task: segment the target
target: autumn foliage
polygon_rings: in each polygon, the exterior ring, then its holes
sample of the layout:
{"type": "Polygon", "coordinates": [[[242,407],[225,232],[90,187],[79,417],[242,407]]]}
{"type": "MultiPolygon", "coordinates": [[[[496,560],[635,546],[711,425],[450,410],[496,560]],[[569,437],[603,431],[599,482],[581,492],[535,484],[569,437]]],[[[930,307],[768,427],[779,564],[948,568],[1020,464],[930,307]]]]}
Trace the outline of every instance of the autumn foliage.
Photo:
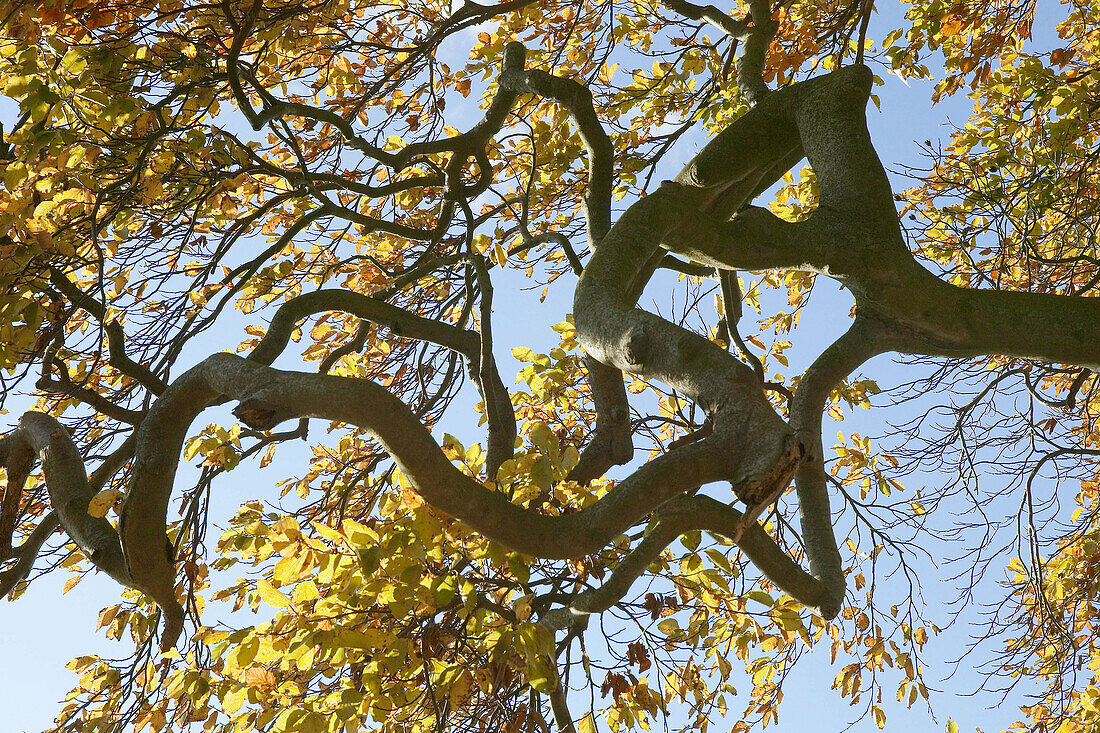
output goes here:
{"type": "Polygon", "coordinates": [[[921,602],[919,567],[963,556],[947,575],[996,595],[962,601],[998,608],[982,628],[991,689],[1015,685],[1026,698],[1016,729],[1078,733],[1100,728],[1098,409],[1096,292],[1100,284],[1100,4],[1079,0],[1041,9],[1058,22],[1038,32],[1034,2],[914,0],[899,10],[864,1],[760,0],[715,8],[678,0],[364,3],[353,0],[0,2],[0,387],[6,409],[1,444],[0,591],[14,603],[42,569],[126,586],[97,626],[134,653],[121,663],[79,655],[68,666],[79,677],[57,716],[55,731],[648,730],[668,719],[693,730],[764,728],[782,719],[785,677],[808,649],[824,649],[832,665],[819,683],[874,726],[887,725],[884,697],[911,708],[930,701],[922,654],[951,615],[921,602]],[[756,227],[813,226],[835,202],[834,171],[814,171],[812,130],[837,133],[833,109],[806,112],[798,100],[834,99],[852,115],[896,80],[933,80],[932,101],[971,98],[972,114],[942,141],[929,139],[907,190],[877,194],[899,252],[818,249],[796,263],[756,227]],[[660,232],[624,285],[627,313],[655,270],[668,301],[656,319],[612,339],[597,315],[560,311],[537,348],[504,339],[561,291],[591,305],[617,273],[613,249],[660,232]],[[852,329],[804,373],[788,366],[817,282],[829,275],[856,293],[852,329]],[[786,134],[790,148],[732,180],[708,181],[693,151],[736,130],[760,130],[761,159],[786,134]],[[910,274],[988,298],[989,320],[961,300],[959,325],[914,296],[911,320],[900,315],[910,274]],[[883,441],[820,423],[912,397],[920,414],[883,441]],[[857,367],[880,352],[904,354],[914,381],[887,394],[857,367]],[[655,366],[658,319],[687,329],[672,367],[655,366]],[[731,363],[728,393],[679,366],[731,363]],[[708,473],[715,445],[748,446],[734,469],[708,473]],[[197,467],[171,493],[176,463],[197,467]],[[696,450],[697,478],[674,461],[696,450]],[[821,570],[821,542],[843,564],[821,570]],[[833,504],[806,503],[816,481],[833,504]],[[749,395],[734,407],[711,395],[749,395]],[[951,477],[937,486],[920,469],[951,477]]]}

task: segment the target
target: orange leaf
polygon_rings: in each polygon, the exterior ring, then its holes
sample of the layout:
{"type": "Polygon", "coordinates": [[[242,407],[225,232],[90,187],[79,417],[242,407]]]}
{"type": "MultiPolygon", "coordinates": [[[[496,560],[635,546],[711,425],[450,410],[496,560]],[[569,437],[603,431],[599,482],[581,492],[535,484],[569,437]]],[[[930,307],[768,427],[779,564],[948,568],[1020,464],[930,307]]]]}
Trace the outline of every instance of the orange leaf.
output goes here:
{"type": "Polygon", "coordinates": [[[940,35],[944,37],[949,37],[957,34],[963,29],[964,23],[962,17],[955,15],[950,15],[941,19],[940,35]]]}

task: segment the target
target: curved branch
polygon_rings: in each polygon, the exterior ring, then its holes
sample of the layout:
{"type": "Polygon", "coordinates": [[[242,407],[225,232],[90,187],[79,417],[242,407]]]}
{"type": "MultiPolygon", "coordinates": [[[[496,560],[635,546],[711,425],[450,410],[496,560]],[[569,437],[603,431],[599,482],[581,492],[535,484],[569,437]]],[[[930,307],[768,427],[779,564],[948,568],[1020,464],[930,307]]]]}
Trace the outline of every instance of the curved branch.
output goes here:
{"type": "Polygon", "coordinates": [[[279,371],[225,352],[213,355],[181,376],[153,407],[138,432],[138,445],[131,486],[124,506],[122,528],[123,545],[134,577],[144,574],[147,561],[160,559],[147,551],[158,544],[152,537],[163,537],[167,507],[178,456],[191,420],[222,393],[241,402],[234,414],[251,427],[266,430],[289,418],[316,417],[355,425],[371,433],[397,462],[412,484],[428,503],[490,538],[520,552],[551,559],[573,558],[592,553],[671,497],[709,482],[740,477],[739,447],[713,437],[658,458],[641,467],[604,498],[580,512],[562,516],[543,515],[510,503],[505,495],[488,489],[453,466],[423,425],[404,403],[380,386],[367,380],[279,371]]]}
{"type": "MultiPolygon", "coordinates": [[[[123,551],[133,584],[160,602],[175,604],[174,595],[164,595],[174,575],[171,559],[165,551],[167,510],[180,451],[192,420],[222,394],[241,401],[235,413],[250,427],[267,430],[287,418],[316,417],[357,425],[375,436],[427,502],[488,537],[518,551],[546,558],[573,558],[591,554],[671,498],[709,482],[724,479],[742,483],[759,468],[752,449],[720,433],[648,462],[601,500],[579,512],[558,517],[540,514],[510,503],[504,494],[487,489],[452,465],[418,419],[401,401],[373,382],[331,376],[283,372],[231,354],[213,355],[178,378],[152,408],[137,432],[137,447],[130,487],[123,505],[120,533],[123,551]]],[[[167,646],[175,641],[167,626],[161,641],[167,646]]]]}
{"type": "Polygon", "coordinates": [[[849,330],[820,355],[806,371],[790,404],[790,420],[807,452],[795,475],[803,537],[811,574],[825,587],[823,607],[839,610],[845,591],[845,579],[833,527],[823,458],[824,454],[821,436],[823,412],[833,388],[858,366],[877,354],[887,351],[889,347],[876,327],[866,320],[858,317],[849,330]]]}
{"type": "Polygon", "coordinates": [[[736,271],[717,269],[716,271],[720,284],[724,314],[723,313],[726,331],[731,341],[735,343],[739,351],[762,383],[766,381],[763,365],[759,358],[749,349],[740,335],[738,325],[743,314],[742,307],[742,295],[736,271]]]}
{"type": "Polygon", "coordinates": [[[308,316],[325,311],[341,311],[389,328],[395,335],[438,344],[462,355],[469,365],[470,374],[485,404],[488,425],[487,456],[486,464],[489,478],[494,479],[497,467],[512,456],[516,432],[515,417],[508,391],[501,380],[492,353],[488,316],[492,301],[492,288],[485,267],[476,268],[482,292],[482,334],[439,321],[422,317],[372,297],[344,290],[322,290],[298,296],[280,306],[272,320],[268,330],[248,357],[250,361],[270,365],[285,348],[297,323],[308,316]]]}
{"type": "Polygon", "coordinates": [[[745,554],[761,572],[778,587],[800,603],[827,619],[832,618],[840,608],[830,602],[831,591],[822,582],[805,571],[775,543],[762,527],[754,522],[746,529],[743,525],[744,515],[736,509],[704,495],[678,497],[669,501],[656,512],[643,540],[613,570],[608,580],[598,588],[578,595],[566,608],[554,610],[542,621],[555,629],[562,628],[580,615],[600,613],[609,609],[622,599],[633,584],[673,541],[688,531],[702,530],[734,540],[745,554]]]}
{"type": "MultiPolygon", "coordinates": [[[[613,183],[613,146],[596,113],[591,92],[588,87],[572,79],[556,76],[541,70],[523,70],[522,64],[515,68],[506,68],[500,79],[501,87],[515,93],[528,93],[555,100],[569,112],[577,126],[580,137],[588,152],[589,179],[584,199],[590,249],[595,249],[611,227],[611,207],[613,183]]],[[[521,43],[514,42],[507,47],[518,55],[526,52],[521,43]]]]}
{"type": "Polygon", "coordinates": [[[634,452],[630,427],[630,414],[622,371],[604,364],[587,354],[584,361],[596,413],[596,426],[589,441],[580,454],[580,459],[567,476],[568,480],[585,484],[605,474],[612,466],[625,464],[631,460],[634,452]]]}
{"type": "Polygon", "coordinates": [[[33,469],[35,456],[34,450],[21,436],[10,435],[0,439],[0,464],[6,471],[6,483],[0,508],[0,560],[7,559],[12,548],[12,537],[18,521],[20,508],[26,481],[33,469]]]}
{"type": "Polygon", "coordinates": [[[241,82],[241,69],[240,54],[252,31],[255,18],[251,11],[245,16],[243,25],[238,24],[229,3],[223,1],[222,6],[227,21],[234,30],[233,41],[226,58],[226,75],[235,102],[253,129],[258,131],[274,119],[288,115],[305,117],[330,125],[339,132],[349,146],[381,162],[391,165],[395,162],[395,155],[368,142],[355,132],[350,122],[331,110],[277,99],[252,79],[247,80],[264,103],[259,113],[254,109],[241,82]]]}
{"type": "Polygon", "coordinates": [[[522,44],[510,43],[505,48],[503,56],[499,91],[494,97],[484,117],[469,130],[454,137],[410,144],[393,154],[393,167],[402,168],[407,167],[413,159],[419,156],[430,155],[449,151],[468,157],[478,150],[483,150],[490,138],[500,131],[518,96],[518,92],[508,88],[503,82],[506,75],[517,70],[522,72],[525,60],[526,50],[522,44]]]}
{"type": "Polygon", "coordinates": [[[361,294],[345,290],[325,289],[297,296],[280,306],[274,315],[267,331],[249,355],[249,360],[266,365],[273,363],[286,347],[297,323],[306,317],[326,311],[340,311],[389,328],[397,335],[437,344],[462,354],[476,364],[480,354],[480,338],[476,332],[463,329],[450,324],[419,316],[401,308],[361,294]]]}
{"type": "MultiPolygon", "coordinates": [[[[4,495],[3,516],[5,522],[9,521],[12,531],[18,518],[18,497],[22,494],[21,489],[34,465],[35,453],[25,436],[18,430],[0,440],[0,464],[6,468],[8,477],[4,495]],[[9,516],[9,500],[14,502],[15,513],[9,516]]],[[[28,538],[17,548],[11,549],[11,530],[0,535],[0,540],[6,540],[7,546],[0,554],[1,559],[17,558],[15,564],[0,575],[0,597],[7,595],[17,583],[29,576],[43,544],[62,525],[57,510],[52,510],[44,516],[28,538]]],[[[89,489],[92,495],[98,493],[132,456],[135,442],[133,433],[129,438],[103,461],[88,477],[89,489]]]]}
{"type": "Polygon", "coordinates": [[[491,322],[493,287],[483,257],[475,256],[472,261],[481,295],[480,302],[480,331],[478,359],[469,359],[471,376],[482,397],[487,424],[486,477],[494,481],[501,464],[513,457],[517,432],[514,409],[508,392],[500,378],[492,348],[492,333],[491,322]]]}
{"type": "MultiPolygon", "coordinates": [[[[596,113],[591,92],[586,86],[574,80],[553,75],[541,70],[524,70],[522,63],[511,67],[506,63],[500,79],[501,87],[516,94],[527,93],[555,100],[567,110],[576,124],[582,142],[587,149],[589,178],[583,201],[590,252],[595,252],[611,228],[614,148],[596,113]]],[[[586,483],[602,475],[613,466],[628,463],[634,455],[629,426],[629,405],[621,370],[586,356],[585,363],[597,418],[595,429],[578,462],[569,475],[570,480],[586,483]]],[[[520,42],[509,43],[507,51],[522,59],[526,51],[520,42]]]]}
{"type": "Polygon", "coordinates": [[[35,386],[47,394],[65,395],[88,405],[98,412],[117,421],[135,425],[143,418],[144,412],[125,408],[112,402],[97,391],[72,382],[66,365],[62,360],[46,358],[44,365],[44,372],[52,365],[61,375],[61,379],[53,379],[46,372],[40,377],[35,386]]]}
{"type": "Polygon", "coordinates": [[[56,511],[51,511],[42,519],[29,536],[12,554],[17,560],[15,564],[7,570],[0,574],[0,597],[6,596],[14,589],[17,584],[28,577],[33,569],[34,563],[43,545],[61,525],[56,511]]]}
{"type": "Polygon", "coordinates": [[[83,459],[68,432],[56,419],[43,413],[31,411],[23,415],[16,430],[10,437],[29,447],[42,463],[46,486],[53,506],[62,525],[75,543],[94,564],[123,585],[130,585],[130,579],[123,560],[117,532],[107,519],[89,515],[88,507],[94,493],[84,469],[83,459]]]}
{"type": "Polygon", "coordinates": [[[748,16],[738,20],[731,17],[713,5],[697,5],[686,0],[661,0],[662,4],[681,15],[694,20],[707,22],[727,35],[739,40],[744,40],[750,26],[748,16]]]}
{"type": "Polygon", "coordinates": [[[743,409],[773,418],[765,432],[784,431],[785,427],[768,404],[753,371],[712,341],[635,308],[633,300],[648,274],[647,265],[663,240],[676,230],[693,226],[690,210],[681,204],[693,194],[674,184],[665,184],[656,192],[634,204],[619,219],[605,239],[605,245],[595,252],[577,286],[574,303],[575,319],[579,337],[587,352],[602,362],[633,373],[655,377],[694,400],[715,416],[716,431],[723,422],[718,414],[729,409],[739,414],[743,409]]]}
{"type": "Polygon", "coordinates": [[[1100,367],[1100,299],[1037,293],[967,289],[944,282],[918,264],[905,244],[887,177],[867,132],[865,108],[871,84],[871,72],[863,66],[850,66],[772,94],[713,139],[675,179],[683,187],[676,207],[696,209],[696,220],[706,213],[734,217],[728,223],[675,227],[666,234],[665,247],[701,262],[726,269],[802,269],[826,274],[845,283],[856,296],[857,308],[889,334],[893,350],[939,356],[971,357],[990,353],[1095,368],[1100,367]],[[820,188],[820,205],[806,221],[790,224],[746,203],[804,148],[820,188]]]}
{"type": "Polygon", "coordinates": [[[769,91],[763,79],[763,73],[768,49],[772,38],[778,28],[778,23],[771,19],[771,0],[750,0],[749,5],[753,24],[744,40],[744,50],[737,66],[737,85],[749,106],[754,106],[760,102],[769,91]]]}
{"type": "MultiPolygon", "coordinates": [[[[122,545],[120,535],[106,518],[89,515],[89,503],[95,494],[84,469],[83,459],[68,432],[56,419],[43,413],[30,411],[21,416],[18,428],[7,438],[29,447],[41,460],[46,485],[57,521],[90,561],[121,584],[142,591],[156,602],[166,620],[161,640],[163,650],[173,646],[182,630],[184,611],[175,596],[174,571],[171,567],[170,548],[164,526],[165,515],[160,515],[159,553],[169,568],[169,572],[140,578],[132,575],[122,545]]],[[[47,516],[20,549],[20,561],[4,575],[3,586],[12,586],[27,575],[41,545],[53,531],[53,522],[47,516]]]]}

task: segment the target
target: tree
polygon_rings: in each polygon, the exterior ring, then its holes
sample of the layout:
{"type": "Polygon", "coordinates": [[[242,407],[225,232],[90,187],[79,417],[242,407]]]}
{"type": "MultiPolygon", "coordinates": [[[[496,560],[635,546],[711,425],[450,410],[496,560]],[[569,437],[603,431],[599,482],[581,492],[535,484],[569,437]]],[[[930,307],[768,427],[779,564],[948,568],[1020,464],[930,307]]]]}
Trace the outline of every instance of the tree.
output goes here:
{"type": "Polygon", "coordinates": [[[990,630],[1002,637],[1001,674],[1041,685],[1025,728],[1092,731],[1098,703],[1095,591],[1098,541],[1094,373],[1100,361],[1098,146],[1098,6],[1067,1],[1056,50],[1029,51],[1033,3],[913,2],[903,28],[869,39],[874,2],[757,1],[726,11],[681,0],[619,4],[510,0],[496,4],[133,0],[7,5],[4,9],[0,82],[20,113],[3,137],[0,331],[5,396],[32,390],[39,401],[0,441],[6,480],[0,517],[0,590],[17,599],[37,563],[70,568],[75,582],[94,566],[126,587],[122,601],[99,615],[110,637],[132,636],[137,651],[124,665],[78,656],[79,687],[58,718],[57,730],[183,730],[542,729],[645,728],[681,701],[699,731],[733,704],[732,667],[740,659],[754,682],[735,730],[776,721],[783,677],[805,648],[824,643],[845,657],[833,686],[883,726],[882,688],[911,705],[927,696],[919,654],[935,626],[912,595],[893,607],[873,580],[888,556],[910,582],[918,544],[948,536],[977,545],[968,578],[1008,565],[1014,579],[990,630]],[[865,108],[881,70],[924,79],[929,51],[943,52],[936,99],[969,90],[975,111],[906,191],[894,194],[866,129],[865,108]],[[851,375],[872,356],[893,352],[935,360],[930,384],[957,397],[943,436],[918,426],[892,455],[855,433],[826,451],[821,420],[870,403],[878,385],[851,375]],[[516,344],[520,389],[507,390],[495,357],[493,283],[508,268],[549,289],[575,288],[573,314],[556,326],[561,344],[545,355],[516,344]],[[218,476],[301,438],[313,446],[307,474],[278,482],[287,506],[245,502],[211,552],[206,544],[211,490],[218,476]],[[776,374],[818,274],[837,280],[856,298],[848,328],[799,377],[776,374]],[[955,465],[976,519],[950,517],[949,493],[904,494],[898,476],[929,459],[955,465]],[[465,377],[478,392],[482,443],[432,433],[465,377]],[[666,319],[635,307],[656,271],[676,272],[688,304],[666,319]],[[237,331],[234,309],[255,321],[233,351],[188,361],[196,335],[237,331]],[[248,625],[207,624],[215,601],[273,610],[270,621],[248,625]],[[678,140],[701,132],[710,138],[680,172],[657,185],[678,140]],[[625,628],[589,655],[592,616],[618,612],[625,628]],[[180,456],[202,465],[198,482],[171,501],[180,456]],[[202,411],[230,401],[237,423],[191,427],[202,411]],[[996,451],[1007,477],[984,495],[971,482],[992,473],[984,452],[996,451]],[[317,372],[271,367],[293,340],[317,372]],[[579,713],[566,688],[597,687],[604,702],[579,713]],[[256,570],[214,592],[210,575],[243,562],[256,570]],[[759,334],[744,336],[743,303],[762,311],[759,334]],[[769,313],[768,289],[786,292],[788,306],[769,313]],[[42,554],[59,527],[64,543],[42,554]],[[1012,522],[993,516],[1009,502],[1012,522]]]}

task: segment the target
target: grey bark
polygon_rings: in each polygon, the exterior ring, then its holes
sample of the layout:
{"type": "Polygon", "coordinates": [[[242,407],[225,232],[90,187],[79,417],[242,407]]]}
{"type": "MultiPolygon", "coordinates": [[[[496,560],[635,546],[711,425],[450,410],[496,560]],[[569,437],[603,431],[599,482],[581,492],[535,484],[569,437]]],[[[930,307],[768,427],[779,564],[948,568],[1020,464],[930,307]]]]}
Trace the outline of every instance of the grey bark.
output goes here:
{"type": "MultiPolygon", "coordinates": [[[[482,127],[440,144],[459,155],[473,155],[498,128],[520,92],[557,98],[586,130],[591,178],[586,204],[594,252],[577,285],[574,310],[579,339],[589,355],[598,415],[596,450],[581,473],[593,476],[626,454],[627,445],[600,436],[626,431],[621,371],[658,379],[703,407],[713,427],[709,435],[673,449],[636,470],[598,502],[573,515],[549,516],[514,505],[453,467],[426,429],[400,400],[370,381],[279,371],[268,366],[283,348],[294,322],[309,313],[336,308],[382,324],[398,320],[406,333],[453,348],[481,366],[486,404],[505,393],[476,334],[416,316],[354,294],[322,291],[286,304],[250,359],[216,353],[166,386],[135,432],[133,469],[117,537],[87,516],[88,484],[77,448],[47,417],[29,412],[3,443],[9,457],[29,447],[44,463],[51,497],[61,523],[96,563],[118,580],[150,594],[171,621],[161,640],[170,646],[178,635],[183,612],[175,598],[173,559],[166,549],[166,514],[179,455],[191,422],[206,406],[226,398],[240,401],[236,414],[249,426],[264,430],[290,418],[317,417],[358,425],[376,437],[428,503],[510,548],[544,558],[576,558],[596,551],[652,514],[650,532],[601,587],[545,619],[549,626],[617,603],[651,559],[685,530],[703,529],[730,537],[780,587],[827,618],[840,612],[845,590],[822,463],[821,414],[832,388],[868,358],[887,350],[959,357],[993,353],[1100,368],[1100,301],[1047,295],[969,290],[947,285],[919,266],[905,246],[885,173],[870,141],[863,115],[872,80],[866,67],[851,67],[759,97],[756,106],[705,146],[677,177],[627,209],[612,226],[603,216],[606,155],[589,98],[550,75],[524,71],[521,49],[508,47],[502,88],[482,127]],[[708,266],[729,270],[799,269],[825,274],[847,285],[856,297],[857,322],[808,369],[792,401],[789,425],[774,412],[754,371],[709,340],[636,308],[636,299],[666,249],[708,266]],[[791,224],[748,204],[805,154],[820,182],[821,205],[807,220],[791,224]],[[753,520],[786,489],[794,476],[810,572],[799,567],[753,520]],[[702,484],[728,480],[749,508],[743,514],[715,500],[691,495],[702,484]]],[[[430,146],[398,154],[395,166],[437,150],[430,146]]],[[[711,9],[673,1],[706,18],[711,9]]],[[[251,113],[258,121],[275,107],[251,113]]]]}

